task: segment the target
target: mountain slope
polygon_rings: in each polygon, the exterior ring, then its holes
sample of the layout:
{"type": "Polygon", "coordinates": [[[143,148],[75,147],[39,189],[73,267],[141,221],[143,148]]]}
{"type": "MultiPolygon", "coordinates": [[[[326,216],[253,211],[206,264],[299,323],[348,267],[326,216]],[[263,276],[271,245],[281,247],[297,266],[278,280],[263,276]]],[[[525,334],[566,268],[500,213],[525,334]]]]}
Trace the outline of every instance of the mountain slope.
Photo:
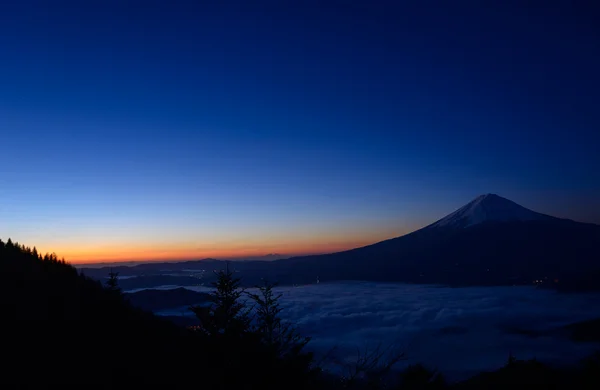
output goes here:
{"type": "Polygon", "coordinates": [[[428,227],[444,227],[463,228],[487,222],[539,221],[549,221],[557,218],[535,212],[525,208],[512,201],[501,197],[495,194],[484,194],[476,198],[464,206],[428,227]]]}
{"type": "Polygon", "coordinates": [[[281,283],[314,283],[318,277],[320,281],[347,280],[365,280],[428,283],[442,283],[452,285],[495,285],[528,284],[537,279],[551,280],[567,278],[571,279],[600,268],[600,226],[556,218],[529,210],[511,201],[495,195],[489,194],[480,196],[446,217],[424,228],[407,235],[348,251],[325,255],[300,257],[277,261],[263,267],[261,273],[281,283]]]}
{"type": "MultiPolygon", "coordinates": [[[[283,284],[299,284],[341,280],[358,280],[423,283],[440,283],[457,286],[470,285],[497,285],[530,284],[535,280],[560,281],[559,288],[564,287],[571,291],[584,283],[587,290],[600,287],[590,275],[600,275],[600,226],[562,219],[535,212],[493,193],[479,196],[447,216],[415,232],[356,249],[324,255],[296,257],[268,262],[255,261],[233,262],[236,270],[240,272],[246,285],[253,286],[260,283],[263,278],[283,284]]],[[[157,263],[115,269],[122,275],[144,276],[122,280],[124,288],[153,287],[163,284],[195,285],[200,283],[209,284],[214,276],[211,271],[225,267],[224,261],[205,260],[185,263],[157,263]],[[161,274],[166,271],[182,275],[171,281],[164,278],[175,278],[161,274]]],[[[106,278],[109,268],[85,269],[85,273],[99,279],[106,278]]]]}
{"type": "Polygon", "coordinates": [[[7,357],[0,383],[7,388],[46,388],[58,384],[72,384],[93,383],[97,388],[127,389],[169,381],[173,388],[183,388],[186,377],[180,379],[179,370],[196,369],[206,363],[209,357],[198,357],[197,367],[188,364],[184,356],[192,349],[203,347],[185,331],[164,320],[130,306],[118,293],[104,289],[101,285],[79,274],[76,269],[50,255],[41,258],[36,252],[8,240],[5,244],[0,239],[0,274],[5,275],[0,291],[3,319],[0,325],[1,333],[15,342],[4,342],[3,352],[7,357]]]}

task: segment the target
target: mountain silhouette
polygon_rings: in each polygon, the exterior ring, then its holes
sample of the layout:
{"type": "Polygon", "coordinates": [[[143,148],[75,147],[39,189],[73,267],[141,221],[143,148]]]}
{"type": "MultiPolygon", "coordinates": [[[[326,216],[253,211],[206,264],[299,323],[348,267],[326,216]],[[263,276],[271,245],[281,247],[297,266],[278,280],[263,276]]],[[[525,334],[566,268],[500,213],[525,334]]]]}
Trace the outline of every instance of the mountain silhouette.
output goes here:
{"type": "MultiPolygon", "coordinates": [[[[442,219],[410,234],[351,250],[324,255],[296,257],[272,262],[261,267],[256,273],[283,283],[315,283],[318,277],[320,282],[339,280],[358,280],[423,283],[439,283],[458,286],[467,285],[497,285],[530,284],[536,281],[556,282],[564,279],[573,280],[586,274],[600,272],[600,226],[557,218],[532,211],[496,194],[485,194],[478,197],[442,219]]],[[[254,272],[248,270],[249,275],[254,276],[254,272]]]]}
{"type": "MultiPolygon", "coordinates": [[[[251,286],[262,283],[263,278],[282,284],[305,284],[330,281],[353,280],[442,284],[453,286],[488,285],[538,284],[570,290],[600,290],[600,226],[558,218],[533,211],[496,194],[484,194],[430,225],[409,234],[351,250],[328,254],[295,257],[270,261],[238,261],[232,262],[246,284],[251,286]]],[[[138,276],[120,281],[124,289],[149,288],[167,284],[185,286],[210,283],[214,269],[222,269],[225,263],[220,260],[206,259],[177,263],[155,263],[113,268],[122,275],[138,276]],[[178,275],[164,274],[165,270],[178,275]]],[[[105,278],[111,268],[84,268],[85,274],[99,279],[105,278]]]]}

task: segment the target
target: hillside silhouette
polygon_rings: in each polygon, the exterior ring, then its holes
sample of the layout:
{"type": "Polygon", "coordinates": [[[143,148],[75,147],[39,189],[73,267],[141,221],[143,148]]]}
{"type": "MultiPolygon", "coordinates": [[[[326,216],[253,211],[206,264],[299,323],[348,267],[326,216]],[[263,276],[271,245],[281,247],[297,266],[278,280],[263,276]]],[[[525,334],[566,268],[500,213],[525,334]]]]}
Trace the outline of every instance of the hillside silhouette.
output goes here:
{"type": "MultiPolygon", "coordinates": [[[[0,378],[6,384],[19,384],[24,387],[37,385],[90,383],[100,388],[122,388],[160,382],[177,384],[179,370],[189,365],[182,356],[192,354],[197,343],[184,330],[130,305],[119,294],[106,289],[99,283],[79,274],[75,269],[53,254],[42,256],[34,249],[23,247],[8,240],[7,244],[0,241],[0,269],[4,279],[1,296],[3,309],[2,334],[8,336],[9,340],[3,347],[4,356],[10,357],[8,365],[3,366],[5,372],[0,378]]],[[[206,359],[201,353],[195,356],[196,369],[201,371],[206,359]]]]}
{"type": "Polygon", "coordinates": [[[273,354],[262,345],[256,334],[245,330],[238,333],[233,344],[227,337],[210,337],[200,332],[193,332],[130,305],[118,290],[107,288],[81,274],[74,268],[52,254],[41,256],[36,250],[14,243],[10,239],[5,243],[0,240],[0,274],[4,276],[1,294],[3,314],[2,333],[6,338],[2,350],[5,360],[0,381],[7,388],[47,387],[54,384],[89,384],[89,388],[128,389],[162,384],[174,389],[194,384],[199,388],[228,388],[233,385],[248,388],[271,388],[283,385],[273,371],[275,366],[282,373],[288,373],[285,388],[308,388],[306,368],[310,362],[310,356],[303,357],[305,365],[297,367],[273,354]]]}

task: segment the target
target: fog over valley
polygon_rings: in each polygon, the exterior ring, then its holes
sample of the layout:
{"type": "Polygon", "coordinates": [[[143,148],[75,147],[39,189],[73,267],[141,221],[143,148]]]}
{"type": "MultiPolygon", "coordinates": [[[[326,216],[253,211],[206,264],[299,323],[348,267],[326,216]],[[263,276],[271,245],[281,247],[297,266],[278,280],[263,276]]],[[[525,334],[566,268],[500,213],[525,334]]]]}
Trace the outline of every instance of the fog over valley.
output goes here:
{"type": "MultiPolygon", "coordinates": [[[[565,325],[600,317],[600,294],[562,294],[554,291],[525,286],[452,288],[429,285],[359,282],[338,282],[289,287],[277,287],[276,291],[282,294],[282,317],[297,324],[302,333],[312,336],[308,348],[321,355],[328,354],[337,362],[356,360],[357,350],[372,350],[379,345],[404,353],[406,358],[399,366],[420,363],[439,369],[450,378],[463,379],[477,371],[498,369],[505,364],[510,353],[521,359],[535,358],[557,364],[571,363],[598,349],[600,345],[592,343],[577,343],[570,340],[565,325]]],[[[193,324],[195,317],[186,305],[155,311],[161,316],[187,316],[193,324]]],[[[185,287],[191,291],[210,292],[209,287],[185,287]]],[[[333,370],[342,370],[338,363],[329,362],[333,370]]]]}

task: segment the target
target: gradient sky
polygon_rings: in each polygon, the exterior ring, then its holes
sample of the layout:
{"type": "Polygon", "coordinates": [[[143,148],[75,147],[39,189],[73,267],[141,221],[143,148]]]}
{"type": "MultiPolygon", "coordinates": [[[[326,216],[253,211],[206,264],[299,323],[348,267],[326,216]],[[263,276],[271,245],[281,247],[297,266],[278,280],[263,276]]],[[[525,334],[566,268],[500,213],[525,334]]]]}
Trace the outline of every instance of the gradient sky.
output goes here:
{"type": "Polygon", "coordinates": [[[435,221],[483,193],[498,193],[536,211],[600,224],[600,37],[597,10],[571,1],[543,2],[525,9],[522,1],[327,1],[219,2],[139,1],[23,1],[0,4],[0,235],[65,257],[69,261],[176,259],[326,252],[358,246],[401,235],[435,221]]]}

